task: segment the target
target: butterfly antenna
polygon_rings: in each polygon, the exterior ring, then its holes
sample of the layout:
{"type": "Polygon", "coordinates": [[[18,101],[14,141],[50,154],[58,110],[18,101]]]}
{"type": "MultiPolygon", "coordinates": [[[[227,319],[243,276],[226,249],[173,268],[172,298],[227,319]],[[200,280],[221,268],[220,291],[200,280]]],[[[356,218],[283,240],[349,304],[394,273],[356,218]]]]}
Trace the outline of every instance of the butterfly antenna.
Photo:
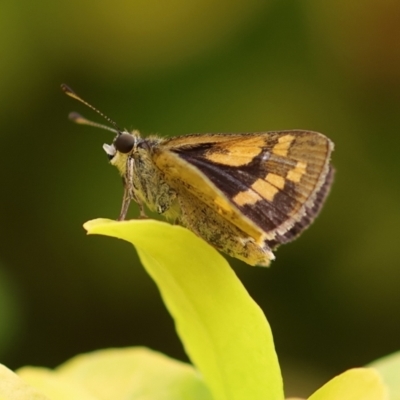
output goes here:
{"type": "Polygon", "coordinates": [[[79,113],[75,112],[71,112],[68,117],[72,121],[78,124],[87,125],[94,127],[99,128],[110,131],[114,133],[120,134],[121,132],[120,131],[108,126],[95,122],[89,120],[80,115],[79,113]]]}
{"type": "Polygon", "coordinates": [[[72,98],[82,103],[94,111],[110,123],[114,128],[109,127],[86,119],[79,114],[75,112],[69,113],[69,119],[76,123],[100,128],[108,130],[118,134],[121,134],[123,131],[113,120],[104,114],[96,108],[76,94],[70,87],[65,84],[61,84],[61,88],[64,92],[66,94],[72,98]]]}

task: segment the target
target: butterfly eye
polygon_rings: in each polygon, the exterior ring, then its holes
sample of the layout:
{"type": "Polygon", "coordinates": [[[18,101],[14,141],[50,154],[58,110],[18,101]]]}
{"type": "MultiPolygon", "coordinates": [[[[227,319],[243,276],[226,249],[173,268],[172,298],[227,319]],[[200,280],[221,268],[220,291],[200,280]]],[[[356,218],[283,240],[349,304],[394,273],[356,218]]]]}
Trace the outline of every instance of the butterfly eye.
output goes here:
{"type": "Polygon", "coordinates": [[[114,140],[114,145],[117,151],[121,153],[126,154],[130,152],[133,148],[136,140],[135,137],[130,134],[126,133],[122,133],[114,140]]]}

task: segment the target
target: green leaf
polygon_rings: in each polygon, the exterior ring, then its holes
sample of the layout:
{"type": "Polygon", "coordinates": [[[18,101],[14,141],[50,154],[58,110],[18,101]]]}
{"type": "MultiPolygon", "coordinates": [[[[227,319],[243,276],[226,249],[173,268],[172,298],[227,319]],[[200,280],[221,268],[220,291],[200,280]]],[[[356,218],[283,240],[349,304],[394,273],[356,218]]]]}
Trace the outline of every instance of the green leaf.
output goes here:
{"type": "Polygon", "coordinates": [[[309,397],[309,400],[389,400],[388,390],[382,381],[381,377],[377,371],[371,368],[358,368],[349,370],[336,377],[331,380],[309,397]]]}
{"type": "Polygon", "coordinates": [[[400,351],[375,361],[367,366],[374,368],[379,372],[390,391],[390,400],[400,400],[400,351]]]}
{"type": "MultiPolygon", "coordinates": [[[[76,382],[64,378],[52,370],[45,368],[27,366],[19,369],[17,372],[20,377],[31,386],[41,391],[47,396],[46,399],[57,400],[68,400],[72,399],[77,400],[99,400],[99,398],[90,393],[85,387],[76,382]]],[[[29,396],[26,400],[30,400],[29,396]]]]}
{"type": "Polygon", "coordinates": [[[28,384],[22,379],[13,372],[4,366],[0,364],[0,400],[49,400],[49,398],[32,387],[28,384]]]}
{"type": "Polygon", "coordinates": [[[153,220],[135,220],[119,222],[100,219],[86,223],[85,227],[89,234],[102,234],[126,240],[134,244],[143,264],[158,286],[167,307],[174,319],[178,333],[190,358],[202,375],[215,400],[283,400],[283,385],[270,327],[262,311],[251,298],[226,261],[216,250],[191,232],[184,228],[153,220]]]}
{"type": "Polygon", "coordinates": [[[17,373],[25,380],[48,395],[53,400],[117,400],[121,399],[144,400],[176,400],[180,399],[203,400],[212,400],[207,388],[192,366],[169,358],[159,353],[143,348],[123,348],[102,350],[77,356],[70,360],[53,371],[40,368],[24,367],[17,373]]]}

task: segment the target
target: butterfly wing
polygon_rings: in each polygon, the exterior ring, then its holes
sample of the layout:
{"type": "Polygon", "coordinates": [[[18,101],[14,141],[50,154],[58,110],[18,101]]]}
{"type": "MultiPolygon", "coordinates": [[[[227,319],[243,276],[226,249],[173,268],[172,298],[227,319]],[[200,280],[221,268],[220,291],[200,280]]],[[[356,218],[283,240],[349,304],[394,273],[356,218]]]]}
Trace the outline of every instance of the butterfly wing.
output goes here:
{"type": "Polygon", "coordinates": [[[277,132],[238,134],[194,135],[174,138],[164,141],[153,155],[153,160],[160,170],[164,171],[167,182],[179,192],[179,187],[184,187],[197,198],[212,208],[229,221],[260,243],[265,241],[273,246],[291,240],[309,225],[318,213],[327,194],[331,183],[331,175],[329,162],[333,144],[329,139],[319,133],[307,131],[283,131],[277,132]]]}

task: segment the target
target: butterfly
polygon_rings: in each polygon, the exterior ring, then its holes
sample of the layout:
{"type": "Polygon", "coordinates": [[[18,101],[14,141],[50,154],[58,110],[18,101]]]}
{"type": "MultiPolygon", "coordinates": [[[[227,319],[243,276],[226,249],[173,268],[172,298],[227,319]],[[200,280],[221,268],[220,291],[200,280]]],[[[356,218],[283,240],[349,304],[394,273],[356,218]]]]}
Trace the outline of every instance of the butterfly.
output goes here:
{"type": "Polygon", "coordinates": [[[280,245],[291,241],[301,234],[313,221],[318,214],[331,188],[334,172],[330,159],[334,146],[331,140],[318,132],[298,130],[252,133],[218,134],[194,134],[170,138],[163,138],[156,136],[142,137],[138,131],[129,132],[120,128],[111,120],[85,101],[66,85],[61,85],[64,92],[71,97],[85,104],[108,120],[113,128],[89,121],[76,113],[71,113],[70,117],[74,122],[108,129],[116,134],[112,144],[103,146],[111,164],[117,168],[123,180],[124,191],[119,221],[126,218],[129,206],[132,201],[138,204],[141,218],[146,218],[146,207],[164,216],[169,220],[188,228],[219,250],[250,265],[268,266],[275,257],[272,251],[280,245]]]}

